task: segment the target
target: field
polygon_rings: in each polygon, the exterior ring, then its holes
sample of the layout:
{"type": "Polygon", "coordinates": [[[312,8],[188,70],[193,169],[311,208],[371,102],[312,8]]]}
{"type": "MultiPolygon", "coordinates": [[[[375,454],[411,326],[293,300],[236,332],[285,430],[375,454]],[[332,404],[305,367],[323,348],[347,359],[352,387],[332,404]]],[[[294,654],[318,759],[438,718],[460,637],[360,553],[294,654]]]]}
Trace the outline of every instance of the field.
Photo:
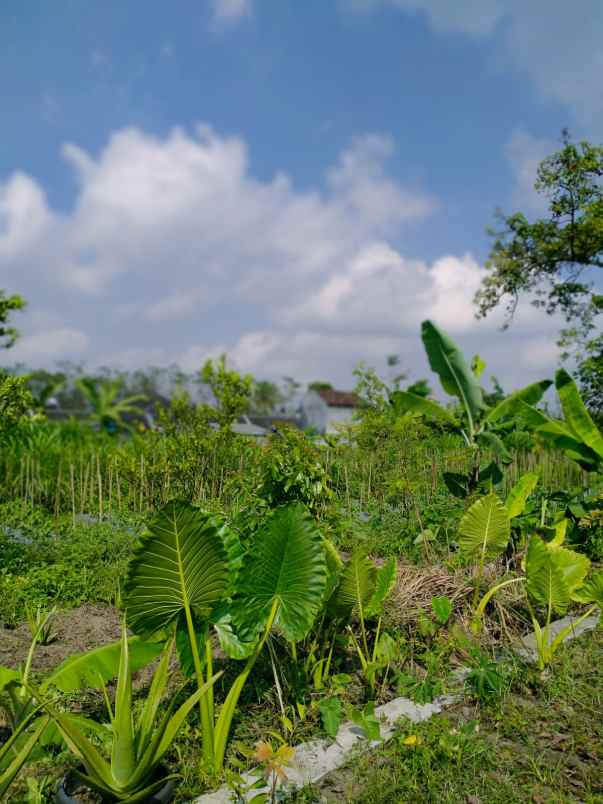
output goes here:
{"type": "Polygon", "coordinates": [[[596,452],[586,432],[578,463],[565,441],[549,443],[507,406],[500,417],[473,423],[469,439],[451,415],[426,417],[416,401],[393,397],[396,404],[367,406],[339,435],[321,438],[282,426],[262,444],[208,424],[206,415],[174,404],[157,431],[110,433],[75,422],[23,421],[6,436],[0,462],[0,700],[5,756],[0,759],[7,801],[47,802],[66,773],[85,765],[86,801],[137,800],[171,773],[179,777],[173,801],[187,801],[226,782],[242,802],[243,771],[255,767],[274,789],[259,800],[286,800],[278,785],[295,759],[294,746],[318,736],[333,739],[341,722],[352,718],[368,737],[379,737],[373,706],[403,695],[423,704],[452,689],[463,694],[460,704],[419,726],[402,723],[394,740],[327,778],[318,788],[290,793],[291,801],[428,802],[601,801],[602,635],[590,632],[568,646],[548,640],[548,623],[567,612],[580,616],[597,611],[602,592],[603,528],[596,452]],[[537,662],[522,660],[514,650],[521,634],[541,633],[537,662]],[[162,717],[182,705],[183,716],[172,729],[162,717]],[[462,666],[471,671],[460,687],[455,672],[462,666]],[[14,757],[22,768],[8,779],[14,757]],[[37,724],[43,731],[26,745],[37,724]],[[147,759],[146,775],[134,776],[147,759]]]}

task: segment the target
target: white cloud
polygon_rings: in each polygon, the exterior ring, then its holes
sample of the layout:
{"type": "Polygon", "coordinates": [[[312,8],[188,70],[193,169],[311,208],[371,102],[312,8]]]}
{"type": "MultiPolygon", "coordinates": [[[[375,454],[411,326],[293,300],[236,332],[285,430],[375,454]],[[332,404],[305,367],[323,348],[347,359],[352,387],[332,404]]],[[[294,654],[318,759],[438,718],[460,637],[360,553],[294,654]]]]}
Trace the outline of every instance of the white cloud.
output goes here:
{"type": "Polygon", "coordinates": [[[420,12],[426,15],[430,25],[437,32],[452,32],[483,37],[491,36],[494,44],[493,53],[507,64],[527,75],[545,98],[563,103],[574,113],[576,122],[594,136],[598,136],[603,119],[600,77],[603,73],[603,6],[599,0],[582,0],[578,5],[561,0],[439,0],[341,0],[343,7],[365,11],[388,7],[407,12],[420,12]]]}
{"type": "Polygon", "coordinates": [[[226,352],[243,370],[270,377],[288,374],[308,379],[321,376],[349,386],[353,366],[360,360],[378,363],[389,353],[402,352],[405,366],[426,373],[418,333],[420,321],[430,316],[475,352],[472,340],[479,336],[479,349],[487,358],[489,344],[494,350],[493,367],[515,382],[536,372],[537,352],[528,367],[498,351],[498,337],[516,345],[521,334],[544,338],[553,324],[543,314],[521,310],[521,329],[502,337],[494,329],[501,318],[479,323],[474,320],[472,299],[483,271],[471,255],[445,255],[431,263],[405,256],[402,246],[407,229],[428,218],[438,204],[424,189],[404,187],[386,171],[394,145],[388,137],[372,134],[355,139],[315,187],[300,191],[284,173],[262,182],[253,176],[244,140],[220,135],[204,125],[189,133],[176,129],[162,139],[132,128],[116,132],[96,157],[71,144],[63,150],[80,186],[72,211],[59,214],[48,208],[43,191],[33,179],[17,173],[0,188],[0,287],[22,292],[31,303],[20,327],[26,334],[13,357],[36,364],[81,354],[89,364],[112,364],[129,368],[146,364],[168,365],[177,361],[185,370],[197,370],[207,358],[226,352]]]}
{"type": "Polygon", "coordinates": [[[368,11],[380,7],[390,7],[411,12],[422,12],[426,13],[433,28],[438,31],[450,31],[477,34],[487,34],[491,32],[501,17],[504,0],[462,0],[455,2],[448,0],[343,0],[343,4],[358,10],[368,11]]]}
{"type": "Polygon", "coordinates": [[[61,358],[71,358],[80,356],[86,353],[90,343],[88,335],[77,329],[65,327],[23,336],[6,356],[10,355],[11,361],[35,364],[45,363],[61,358]]]}
{"type": "Polygon", "coordinates": [[[42,235],[51,218],[47,205],[44,192],[32,178],[20,172],[15,172],[8,181],[0,185],[0,258],[11,258],[30,249],[42,235]]]}
{"type": "Polygon", "coordinates": [[[221,26],[234,24],[252,13],[252,0],[211,0],[211,7],[212,17],[214,25],[221,26]]]}
{"type": "Polygon", "coordinates": [[[546,212],[548,205],[546,197],[534,189],[539,164],[547,156],[559,149],[560,144],[548,139],[535,137],[521,129],[515,129],[505,149],[506,155],[514,174],[514,187],[512,193],[513,208],[541,215],[546,212]]]}

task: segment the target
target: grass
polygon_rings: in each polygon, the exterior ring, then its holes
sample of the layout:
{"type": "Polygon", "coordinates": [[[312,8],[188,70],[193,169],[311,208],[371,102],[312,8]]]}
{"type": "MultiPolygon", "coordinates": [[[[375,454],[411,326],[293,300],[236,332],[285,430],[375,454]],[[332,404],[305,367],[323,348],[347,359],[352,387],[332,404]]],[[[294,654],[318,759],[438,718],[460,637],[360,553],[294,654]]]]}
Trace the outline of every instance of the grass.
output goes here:
{"type": "Polygon", "coordinates": [[[428,802],[432,804],[484,803],[493,804],[584,802],[590,804],[603,801],[603,633],[599,630],[580,637],[562,651],[545,677],[526,667],[515,679],[511,690],[498,702],[481,705],[471,699],[424,724],[404,724],[391,742],[376,751],[358,756],[345,768],[329,776],[320,786],[300,792],[291,800],[300,804],[340,802],[359,804],[391,804],[395,802],[428,802]]]}

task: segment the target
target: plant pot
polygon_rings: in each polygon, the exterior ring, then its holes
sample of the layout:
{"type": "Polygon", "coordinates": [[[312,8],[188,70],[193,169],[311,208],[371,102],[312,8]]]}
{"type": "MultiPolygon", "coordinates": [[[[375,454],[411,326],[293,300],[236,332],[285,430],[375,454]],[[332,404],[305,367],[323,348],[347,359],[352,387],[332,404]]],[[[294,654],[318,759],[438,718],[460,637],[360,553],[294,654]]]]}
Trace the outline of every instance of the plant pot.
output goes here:
{"type": "MultiPolygon", "coordinates": [[[[104,802],[115,801],[112,799],[101,799],[97,793],[95,798],[90,798],[86,793],[84,798],[79,794],[75,792],[78,784],[74,779],[71,773],[68,773],[60,783],[55,796],[55,804],[88,804],[88,802],[97,802],[101,800],[104,802]]],[[[176,786],[176,780],[170,778],[164,785],[149,798],[145,799],[144,804],[168,804],[173,797],[176,786]]],[[[80,785],[83,789],[82,793],[87,789],[80,785]]],[[[93,791],[87,791],[93,795],[93,791]]],[[[83,767],[78,770],[83,771],[83,767]]]]}

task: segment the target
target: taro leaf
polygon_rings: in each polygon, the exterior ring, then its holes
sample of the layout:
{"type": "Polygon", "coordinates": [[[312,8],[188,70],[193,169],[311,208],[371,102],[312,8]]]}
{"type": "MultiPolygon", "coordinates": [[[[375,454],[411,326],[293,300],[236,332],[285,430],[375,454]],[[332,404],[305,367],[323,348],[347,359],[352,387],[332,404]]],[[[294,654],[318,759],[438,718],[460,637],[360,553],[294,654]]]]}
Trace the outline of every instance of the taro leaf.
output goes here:
{"type": "Polygon", "coordinates": [[[546,391],[552,384],[552,380],[542,380],[513,393],[507,397],[490,410],[485,417],[486,422],[493,423],[507,417],[515,415],[523,411],[525,406],[527,407],[538,403],[546,391]]]}
{"type": "Polygon", "coordinates": [[[525,509],[528,498],[538,483],[539,477],[537,473],[526,473],[521,476],[517,482],[509,492],[506,502],[507,511],[510,519],[514,518],[521,515],[525,509]]]}
{"type": "Polygon", "coordinates": [[[466,476],[459,473],[447,472],[443,472],[443,478],[444,482],[451,494],[460,499],[463,499],[467,497],[469,492],[466,476]]]}
{"type": "Polygon", "coordinates": [[[495,494],[490,494],[474,502],[461,520],[459,527],[459,546],[461,551],[466,557],[479,560],[483,562],[494,558],[501,554],[507,545],[510,537],[510,523],[506,508],[495,494]]]}
{"type": "Polygon", "coordinates": [[[478,483],[484,483],[491,481],[493,485],[497,485],[502,482],[503,476],[502,472],[497,464],[493,461],[484,467],[480,467],[478,478],[478,483]]]}
{"type": "Polygon", "coordinates": [[[377,570],[376,577],[376,581],[374,593],[364,608],[364,614],[368,617],[375,617],[380,615],[385,601],[390,594],[396,581],[397,573],[397,563],[395,557],[391,557],[377,570]]]}
{"type": "Polygon", "coordinates": [[[555,383],[567,425],[576,438],[583,442],[603,460],[603,437],[590,415],[583,402],[575,383],[567,371],[561,369],[556,372],[555,383]]]}
{"type": "Polygon", "coordinates": [[[331,614],[342,619],[349,618],[354,609],[358,609],[361,604],[364,609],[371,599],[376,589],[376,581],[377,569],[371,560],[361,553],[357,553],[345,564],[336,590],[329,601],[328,609],[331,614]]]}
{"type": "Polygon", "coordinates": [[[589,571],[591,563],[587,557],[553,542],[546,544],[548,550],[552,553],[553,559],[556,565],[562,574],[565,583],[571,595],[582,585],[589,571]]]}
{"type": "Polygon", "coordinates": [[[252,550],[240,573],[238,595],[234,598],[231,610],[233,624],[241,639],[252,641],[265,626],[275,604],[277,608],[275,624],[289,641],[296,642],[304,638],[312,626],[323,599],[327,575],[325,554],[321,535],[307,511],[302,505],[296,503],[278,508],[257,532],[252,550]]]}
{"type": "Polygon", "coordinates": [[[438,403],[434,401],[407,391],[395,391],[390,396],[390,403],[398,415],[410,411],[424,416],[429,419],[444,422],[454,426],[459,426],[455,418],[448,410],[438,403]]]}
{"type": "Polygon", "coordinates": [[[526,568],[526,589],[531,598],[544,607],[550,606],[556,612],[563,613],[567,610],[570,600],[570,592],[562,572],[555,561],[552,553],[539,536],[532,536],[529,543],[525,562],[526,568]]]}
{"type": "Polygon", "coordinates": [[[232,574],[224,539],[224,525],[220,520],[184,501],[171,501],[156,514],[137,546],[129,565],[124,590],[123,604],[127,612],[128,623],[135,633],[151,634],[174,623],[188,606],[198,620],[208,619],[212,610],[222,599],[232,585],[232,574]]]}
{"type": "Polygon", "coordinates": [[[443,626],[447,625],[453,610],[453,604],[449,597],[445,596],[433,596],[431,599],[431,606],[438,623],[443,626]]]}
{"type": "MultiPolygon", "coordinates": [[[[69,692],[85,688],[99,688],[101,683],[106,683],[117,676],[121,653],[121,642],[114,642],[68,658],[44,680],[43,689],[54,687],[63,692],[69,692]]],[[[131,637],[128,642],[130,665],[133,673],[143,668],[156,658],[164,647],[164,643],[160,642],[143,641],[138,637],[131,637]]]]}
{"type": "Polygon", "coordinates": [[[476,439],[477,444],[483,449],[490,449],[503,463],[507,464],[512,462],[512,458],[499,436],[489,431],[485,431],[477,434],[476,439]]]}
{"type": "Polygon", "coordinates": [[[320,700],[319,707],[323,728],[329,737],[335,740],[343,718],[343,707],[340,699],[336,697],[331,697],[320,700]]]}
{"type": "Polygon", "coordinates": [[[18,671],[4,666],[0,666],[0,692],[8,685],[14,682],[19,682],[21,678],[21,673],[18,671]]]}
{"type": "Polygon", "coordinates": [[[471,433],[474,428],[474,423],[484,409],[483,391],[477,379],[467,364],[461,351],[454,341],[431,322],[427,320],[422,323],[422,338],[431,369],[438,374],[443,388],[447,393],[456,397],[461,401],[469,420],[471,433]]]}
{"type": "Polygon", "coordinates": [[[601,613],[601,620],[603,624],[603,570],[600,570],[595,573],[579,588],[572,593],[572,599],[578,602],[585,603],[594,603],[599,606],[601,613]]]}
{"type": "Polygon", "coordinates": [[[365,705],[364,710],[351,709],[349,714],[352,721],[361,728],[364,734],[365,738],[372,741],[379,740],[381,736],[380,729],[380,723],[374,713],[375,706],[374,702],[370,702],[365,705]]]}
{"type": "Polygon", "coordinates": [[[252,654],[257,644],[255,641],[245,642],[240,639],[233,629],[230,615],[226,614],[213,624],[213,628],[218,638],[221,648],[229,658],[239,660],[247,658],[252,654]]]}

